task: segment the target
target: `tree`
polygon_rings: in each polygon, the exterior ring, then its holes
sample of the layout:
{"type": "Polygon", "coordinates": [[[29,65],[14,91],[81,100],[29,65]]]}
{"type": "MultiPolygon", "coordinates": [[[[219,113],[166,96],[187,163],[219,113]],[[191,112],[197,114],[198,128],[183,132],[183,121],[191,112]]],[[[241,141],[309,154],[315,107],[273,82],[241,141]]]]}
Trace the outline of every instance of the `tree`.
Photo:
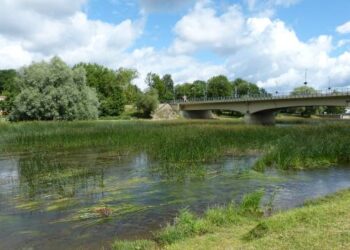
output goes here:
{"type": "Polygon", "coordinates": [[[187,96],[188,98],[192,98],[192,92],[191,87],[192,89],[192,84],[190,83],[185,83],[183,84],[177,85],[175,88],[176,99],[181,99],[184,97],[182,96],[187,96]]]}
{"type": "Polygon", "coordinates": [[[158,93],[159,99],[161,102],[168,101],[172,100],[174,97],[174,93],[173,95],[174,89],[174,83],[170,74],[166,74],[161,79],[160,76],[154,73],[148,73],[145,81],[149,88],[151,89],[155,89],[158,93]]]}
{"type": "Polygon", "coordinates": [[[232,86],[227,77],[223,75],[219,75],[211,78],[208,80],[208,96],[211,97],[224,97],[231,96],[232,94],[232,86]]]}
{"type": "Polygon", "coordinates": [[[136,101],[136,106],[137,110],[141,113],[143,117],[145,117],[149,118],[151,115],[157,108],[159,104],[158,95],[157,91],[154,89],[150,89],[145,93],[140,93],[136,101]]]}
{"type": "Polygon", "coordinates": [[[162,81],[165,86],[165,91],[164,100],[167,101],[173,100],[174,96],[174,82],[171,75],[170,74],[166,74],[162,77],[162,81]]]}
{"type": "Polygon", "coordinates": [[[117,73],[112,70],[100,65],[96,64],[90,64],[80,63],[74,67],[83,67],[86,72],[87,85],[96,89],[100,103],[99,111],[101,116],[116,116],[121,114],[124,110],[125,102],[124,87],[132,76],[126,74],[130,72],[125,73],[125,71],[117,71],[117,73]]]}
{"type": "Polygon", "coordinates": [[[256,84],[249,82],[240,78],[237,78],[236,80],[232,82],[233,88],[233,89],[238,96],[257,95],[263,94],[267,94],[265,90],[264,89],[260,89],[256,84]]]}
{"type": "Polygon", "coordinates": [[[306,86],[302,86],[294,88],[292,92],[291,93],[292,96],[307,95],[317,94],[317,92],[314,88],[306,86]]]}
{"type": "MultiPolygon", "coordinates": [[[[290,108],[286,111],[289,113],[295,113],[300,114],[300,115],[305,117],[309,117],[317,112],[318,108],[317,107],[309,106],[307,107],[294,108],[290,108]]],[[[299,96],[308,95],[317,94],[317,92],[314,88],[307,86],[301,86],[293,89],[293,90],[291,93],[292,96],[299,96]]]]}
{"type": "Polygon", "coordinates": [[[0,94],[1,94],[5,91],[10,89],[11,87],[11,85],[13,85],[15,81],[16,75],[17,74],[15,70],[11,69],[7,70],[0,70],[0,94]]]}
{"type": "Polygon", "coordinates": [[[4,111],[5,113],[9,113],[13,105],[13,102],[16,96],[19,92],[19,89],[16,83],[17,72],[12,69],[8,69],[10,70],[0,70],[0,95],[2,95],[7,96],[5,100],[0,102],[0,110],[4,111]]]}
{"type": "Polygon", "coordinates": [[[95,119],[98,117],[98,109],[99,103],[95,91],[86,85],[85,70],[81,67],[77,67],[72,69],[67,65],[58,57],[54,57],[48,62],[33,63],[29,66],[19,70],[17,83],[21,92],[15,97],[13,109],[10,114],[10,121],[33,120],[72,120],[95,119]]]}
{"type": "Polygon", "coordinates": [[[136,79],[138,77],[138,73],[137,71],[133,69],[123,68],[119,68],[116,72],[116,80],[118,84],[122,87],[124,93],[125,99],[125,103],[127,104],[131,104],[135,103],[138,95],[141,91],[137,86],[132,83],[132,81],[136,79]]]}

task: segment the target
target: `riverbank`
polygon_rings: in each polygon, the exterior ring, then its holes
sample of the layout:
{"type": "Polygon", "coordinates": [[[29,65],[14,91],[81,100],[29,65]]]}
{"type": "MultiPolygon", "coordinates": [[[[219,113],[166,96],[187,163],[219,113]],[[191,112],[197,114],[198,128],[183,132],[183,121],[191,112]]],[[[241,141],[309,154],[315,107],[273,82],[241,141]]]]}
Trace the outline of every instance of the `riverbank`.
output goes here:
{"type": "Polygon", "coordinates": [[[156,234],[155,241],[138,241],[134,242],[116,241],[114,245],[114,249],[189,249],[349,249],[350,245],[350,200],[350,190],[345,190],[324,198],[308,202],[302,207],[275,214],[270,217],[259,216],[259,211],[256,206],[259,197],[256,193],[247,198],[240,207],[234,208],[230,206],[208,210],[203,217],[197,217],[188,212],[182,212],[173,225],[169,226],[156,234]]]}
{"type": "Polygon", "coordinates": [[[212,161],[225,155],[242,155],[253,154],[262,156],[256,164],[256,168],[261,170],[267,167],[273,167],[283,169],[303,169],[323,167],[327,167],[337,164],[348,164],[350,160],[350,127],[348,123],[340,122],[322,123],[310,125],[297,125],[282,127],[247,126],[233,121],[223,120],[225,121],[175,121],[161,122],[139,121],[102,121],[80,122],[50,122],[4,123],[0,124],[0,153],[7,153],[22,152],[26,153],[49,152],[47,153],[80,150],[93,147],[97,149],[106,148],[121,156],[145,153],[154,160],[160,162],[168,170],[187,170],[199,166],[204,162],[212,161]]]}

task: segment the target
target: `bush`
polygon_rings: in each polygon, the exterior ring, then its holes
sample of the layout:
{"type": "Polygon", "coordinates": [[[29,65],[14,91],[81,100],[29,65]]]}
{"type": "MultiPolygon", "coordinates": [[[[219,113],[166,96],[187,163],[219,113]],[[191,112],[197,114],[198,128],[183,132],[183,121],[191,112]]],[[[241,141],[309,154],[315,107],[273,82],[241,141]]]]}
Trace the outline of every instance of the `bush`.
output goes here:
{"type": "Polygon", "coordinates": [[[98,116],[98,109],[99,103],[95,91],[86,85],[85,70],[78,67],[73,70],[60,59],[55,57],[48,63],[44,62],[38,63],[34,63],[27,67],[22,68],[19,72],[17,80],[20,92],[14,100],[13,107],[9,117],[11,121],[32,120],[75,120],[96,119],[98,116]]]}
{"type": "Polygon", "coordinates": [[[147,92],[143,94],[144,93],[139,94],[139,95],[136,101],[136,107],[137,109],[142,115],[144,117],[150,118],[151,114],[155,111],[159,104],[157,91],[153,90],[151,90],[147,92]]]}

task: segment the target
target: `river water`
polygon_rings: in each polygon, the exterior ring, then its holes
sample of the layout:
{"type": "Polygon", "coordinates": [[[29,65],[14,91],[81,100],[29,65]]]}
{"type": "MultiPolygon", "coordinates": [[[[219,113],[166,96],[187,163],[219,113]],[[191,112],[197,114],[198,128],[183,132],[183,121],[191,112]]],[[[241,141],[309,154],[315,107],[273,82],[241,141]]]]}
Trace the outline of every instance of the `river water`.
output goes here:
{"type": "Polygon", "coordinates": [[[91,150],[87,151],[64,154],[10,155],[0,157],[0,249],[97,249],[103,246],[107,248],[116,239],[152,238],[152,233],[173,219],[180,209],[186,208],[199,213],[212,206],[225,204],[232,201],[239,202],[243,195],[261,189],[265,189],[264,203],[269,202],[273,198],[274,209],[279,210],[299,206],[306,200],[322,196],[350,186],[350,168],[338,166],[333,168],[304,171],[286,171],[268,170],[263,173],[255,172],[252,167],[259,156],[235,157],[224,157],[217,161],[190,167],[184,171],[182,167],[172,172],[173,166],[163,166],[151,160],[144,154],[129,156],[119,156],[116,152],[91,150]]]}

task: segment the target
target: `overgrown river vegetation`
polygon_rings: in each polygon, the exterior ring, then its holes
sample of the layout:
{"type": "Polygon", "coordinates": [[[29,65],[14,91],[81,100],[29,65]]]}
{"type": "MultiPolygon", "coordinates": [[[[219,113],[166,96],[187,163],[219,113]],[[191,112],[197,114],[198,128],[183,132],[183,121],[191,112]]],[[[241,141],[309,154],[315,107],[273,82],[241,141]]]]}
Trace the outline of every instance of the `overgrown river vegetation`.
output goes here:
{"type": "Polygon", "coordinates": [[[302,205],[309,200],[326,196],[350,187],[350,123],[324,121],[301,124],[284,124],[271,127],[249,126],[233,121],[179,121],[166,122],[134,121],[121,121],[0,123],[0,249],[159,249],[163,248],[186,249],[286,249],[350,249],[350,223],[349,219],[350,191],[343,191],[332,197],[302,205]],[[287,212],[279,212],[287,209],[293,209],[287,212]]]}

